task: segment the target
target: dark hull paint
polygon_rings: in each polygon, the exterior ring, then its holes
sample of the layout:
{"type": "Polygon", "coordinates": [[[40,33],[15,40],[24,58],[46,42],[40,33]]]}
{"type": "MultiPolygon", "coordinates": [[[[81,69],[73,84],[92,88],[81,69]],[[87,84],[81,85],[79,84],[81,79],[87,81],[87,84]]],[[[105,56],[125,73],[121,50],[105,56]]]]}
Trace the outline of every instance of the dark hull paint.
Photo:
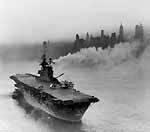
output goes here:
{"type": "Polygon", "coordinates": [[[53,99],[49,99],[49,101],[43,100],[44,99],[39,99],[39,97],[38,96],[34,96],[30,90],[31,89],[20,85],[19,90],[23,95],[26,101],[31,105],[38,108],[55,117],[59,119],[66,120],[64,121],[78,122],[80,121],[83,115],[89,106],[90,104],[90,102],[83,102],[72,104],[65,105],[57,102],[53,101],[53,99]]]}

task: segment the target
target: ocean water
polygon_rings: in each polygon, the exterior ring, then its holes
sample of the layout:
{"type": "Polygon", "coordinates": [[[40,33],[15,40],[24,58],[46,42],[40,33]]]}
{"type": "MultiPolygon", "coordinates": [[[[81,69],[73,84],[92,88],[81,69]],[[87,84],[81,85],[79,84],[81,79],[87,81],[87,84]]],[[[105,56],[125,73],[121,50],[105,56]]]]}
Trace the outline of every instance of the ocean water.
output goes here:
{"type": "MultiPolygon", "coordinates": [[[[15,88],[13,85],[13,81],[9,79],[9,76],[16,73],[30,73],[37,74],[37,70],[40,68],[37,62],[23,62],[19,61],[7,63],[1,62],[0,65],[0,132],[149,132],[150,130],[150,51],[148,47],[139,58],[132,58],[128,60],[128,57],[125,61],[120,60],[120,62],[115,65],[107,66],[105,68],[105,65],[93,67],[90,66],[85,68],[80,65],[69,65],[70,63],[66,65],[61,65],[57,64],[55,68],[55,76],[56,76],[64,72],[66,74],[59,80],[72,80],[75,85],[75,88],[79,90],[88,94],[93,95],[99,98],[100,100],[99,102],[91,105],[84,115],[81,122],[77,123],[71,123],[62,121],[54,118],[46,114],[46,113],[35,108],[31,108],[28,106],[22,106],[10,97],[11,94],[15,88]]],[[[110,65],[108,62],[106,65],[110,65]]]]}

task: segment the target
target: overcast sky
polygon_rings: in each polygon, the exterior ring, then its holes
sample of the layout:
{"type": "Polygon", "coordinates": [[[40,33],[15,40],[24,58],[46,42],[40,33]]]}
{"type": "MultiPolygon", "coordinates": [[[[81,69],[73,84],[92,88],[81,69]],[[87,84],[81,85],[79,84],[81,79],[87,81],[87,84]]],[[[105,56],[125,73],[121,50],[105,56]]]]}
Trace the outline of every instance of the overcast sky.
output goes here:
{"type": "Polygon", "coordinates": [[[109,30],[113,29],[115,32],[122,21],[124,28],[134,28],[135,24],[143,23],[144,26],[150,26],[150,4],[149,0],[0,0],[0,44],[13,43],[35,42],[42,41],[46,39],[52,40],[54,41],[63,39],[74,39],[75,33],[94,32],[98,33],[103,28],[109,30]]]}

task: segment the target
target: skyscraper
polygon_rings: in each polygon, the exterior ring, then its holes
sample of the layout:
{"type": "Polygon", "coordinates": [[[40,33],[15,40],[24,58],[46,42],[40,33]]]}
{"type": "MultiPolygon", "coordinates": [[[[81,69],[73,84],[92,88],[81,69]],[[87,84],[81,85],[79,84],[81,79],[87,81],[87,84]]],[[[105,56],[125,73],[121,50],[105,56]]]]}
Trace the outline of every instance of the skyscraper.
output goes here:
{"type": "Polygon", "coordinates": [[[135,28],[135,39],[139,39],[140,37],[140,29],[139,25],[136,25],[135,28]]]}
{"type": "Polygon", "coordinates": [[[101,38],[104,38],[104,30],[101,30],[101,38]]]}
{"type": "Polygon", "coordinates": [[[115,32],[111,34],[111,39],[110,37],[111,41],[110,43],[112,44],[110,46],[112,49],[117,42],[116,32],[115,34],[115,32]]]}
{"type": "Polygon", "coordinates": [[[118,42],[121,43],[119,42],[124,42],[124,32],[123,25],[121,23],[119,30],[118,42]]]}
{"type": "Polygon", "coordinates": [[[90,39],[89,34],[87,31],[86,37],[86,41],[89,41],[89,37],[90,39]]]}
{"type": "Polygon", "coordinates": [[[140,41],[143,41],[144,33],[143,25],[141,23],[140,25],[140,41]]]}
{"type": "Polygon", "coordinates": [[[79,44],[80,46],[79,41],[80,38],[78,34],[76,34],[76,37],[73,49],[73,51],[75,51],[79,50],[79,44]]]}
{"type": "Polygon", "coordinates": [[[88,47],[90,42],[90,37],[88,32],[87,31],[86,36],[85,47],[88,47]]]}
{"type": "Polygon", "coordinates": [[[138,25],[136,25],[135,30],[135,37],[134,38],[139,40],[142,41],[143,41],[144,34],[144,30],[142,24],[138,25]]]}

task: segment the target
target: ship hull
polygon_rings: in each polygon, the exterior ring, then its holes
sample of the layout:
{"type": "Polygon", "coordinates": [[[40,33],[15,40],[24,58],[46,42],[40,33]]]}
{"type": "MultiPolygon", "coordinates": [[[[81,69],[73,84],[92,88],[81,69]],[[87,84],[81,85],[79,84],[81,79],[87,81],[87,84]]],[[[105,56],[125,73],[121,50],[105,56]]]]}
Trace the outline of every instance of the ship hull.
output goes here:
{"type": "Polygon", "coordinates": [[[56,103],[56,102],[50,99],[49,101],[43,101],[43,100],[38,98],[37,96],[33,96],[32,91],[29,90],[31,89],[23,86],[20,86],[18,90],[23,94],[24,98],[26,101],[28,103],[33,106],[33,107],[38,108],[44,111],[50,115],[56,118],[67,121],[73,122],[77,122],[81,121],[81,119],[88,107],[89,107],[90,103],[91,102],[83,102],[72,104],[65,105],[56,103]]]}

